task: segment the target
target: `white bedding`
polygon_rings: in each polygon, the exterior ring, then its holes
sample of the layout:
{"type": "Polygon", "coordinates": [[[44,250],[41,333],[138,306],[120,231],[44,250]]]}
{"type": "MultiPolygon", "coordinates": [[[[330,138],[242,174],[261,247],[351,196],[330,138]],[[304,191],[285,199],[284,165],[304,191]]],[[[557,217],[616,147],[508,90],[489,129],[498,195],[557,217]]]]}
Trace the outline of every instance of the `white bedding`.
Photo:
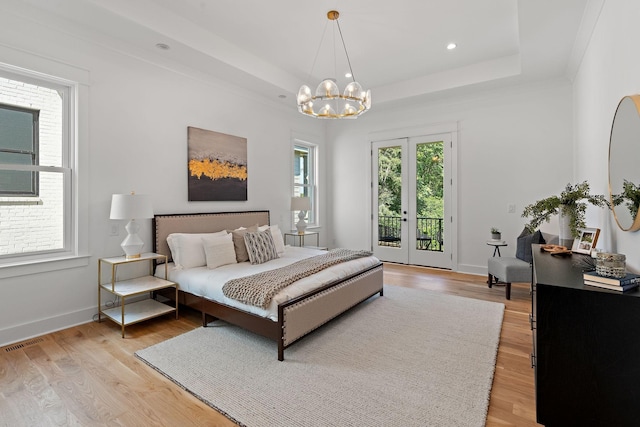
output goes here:
{"type": "MultiPolygon", "coordinates": [[[[357,259],[332,266],[313,275],[297,281],[275,295],[267,309],[248,305],[227,297],[223,295],[222,287],[228,280],[261,272],[289,265],[299,260],[324,253],[324,251],[300,247],[286,246],[284,254],[279,258],[260,264],[252,265],[248,262],[226,265],[210,270],[206,266],[187,269],[174,269],[173,263],[168,264],[168,279],[179,284],[180,290],[237,308],[276,321],[278,304],[296,297],[325,284],[341,279],[379,263],[378,259],[373,256],[357,259]]],[[[164,278],[164,264],[157,266],[155,275],[164,278]]]]}

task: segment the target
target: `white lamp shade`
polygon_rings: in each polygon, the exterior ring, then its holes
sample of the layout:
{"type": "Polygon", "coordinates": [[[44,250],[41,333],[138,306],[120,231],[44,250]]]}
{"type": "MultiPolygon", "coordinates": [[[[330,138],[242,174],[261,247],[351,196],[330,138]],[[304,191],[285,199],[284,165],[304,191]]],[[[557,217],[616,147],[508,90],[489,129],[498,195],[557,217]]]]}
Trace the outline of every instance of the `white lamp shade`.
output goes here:
{"type": "Polygon", "coordinates": [[[311,206],[310,198],[308,197],[292,197],[291,200],[291,210],[294,211],[306,211],[310,210],[311,206]]]}
{"type": "Polygon", "coordinates": [[[127,220],[136,219],[153,218],[154,215],[150,196],[146,195],[132,194],[113,194],[112,197],[110,219],[117,220],[127,220]]]}

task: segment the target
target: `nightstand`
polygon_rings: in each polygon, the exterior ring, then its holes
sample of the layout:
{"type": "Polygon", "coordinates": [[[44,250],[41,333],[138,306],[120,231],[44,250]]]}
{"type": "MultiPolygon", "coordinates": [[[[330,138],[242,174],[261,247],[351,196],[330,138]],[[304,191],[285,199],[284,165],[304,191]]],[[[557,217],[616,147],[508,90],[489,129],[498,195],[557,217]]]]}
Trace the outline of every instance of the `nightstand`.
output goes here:
{"type": "Polygon", "coordinates": [[[167,256],[153,253],[143,253],[139,258],[128,259],[123,256],[98,259],[98,319],[100,323],[102,315],[120,325],[123,339],[125,335],[125,327],[129,325],[163,315],[168,313],[175,312],[178,319],[178,288],[176,283],[167,280],[167,271],[164,279],[153,276],[154,260],[159,259],[163,260],[166,266],[167,256]],[[175,288],[176,295],[175,306],[166,305],[152,298],[146,299],[132,303],[126,304],[126,298],[140,295],[171,287],[175,288]],[[149,275],[125,280],[117,280],[117,267],[141,262],[147,262],[149,266],[149,275]],[[120,298],[120,306],[108,309],[103,309],[101,299],[102,289],[120,298]],[[110,282],[102,283],[102,264],[111,265],[110,282]]]}
{"type": "Polygon", "coordinates": [[[311,236],[315,236],[315,240],[316,244],[315,247],[319,247],[319,232],[310,232],[306,231],[303,233],[284,233],[284,239],[286,244],[289,237],[291,237],[293,241],[293,246],[299,246],[301,247],[305,246],[305,237],[311,236]]]}

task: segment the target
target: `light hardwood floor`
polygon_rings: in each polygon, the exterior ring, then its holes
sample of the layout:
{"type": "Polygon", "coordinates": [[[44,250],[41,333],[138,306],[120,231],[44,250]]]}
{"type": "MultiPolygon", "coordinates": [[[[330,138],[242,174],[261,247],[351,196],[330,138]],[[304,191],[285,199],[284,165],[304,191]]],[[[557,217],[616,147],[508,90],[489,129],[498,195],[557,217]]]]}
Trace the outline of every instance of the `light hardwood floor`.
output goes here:
{"type": "MultiPolygon", "coordinates": [[[[230,421],[137,359],[134,352],[200,326],[200,314],[187,310],[182,310],[179,321],[167,316],[127,327],[126,339],[121,339],[119,327],[110,321],[88,323],[11,346],[0,348],[0,426],[103,425],[146,426],[234,426],[230,421]]],[[[504,287],[487,288],[485,277],[419,267],[385,264],[384,284],[425,289],[472,298],[505,303],[505,312],[486,426],[535,426],[534,379],[529,360],[531,337],[528,320],[530,300],[527,284],[514,284],[511,301],[504,300],[504,287]]]]}

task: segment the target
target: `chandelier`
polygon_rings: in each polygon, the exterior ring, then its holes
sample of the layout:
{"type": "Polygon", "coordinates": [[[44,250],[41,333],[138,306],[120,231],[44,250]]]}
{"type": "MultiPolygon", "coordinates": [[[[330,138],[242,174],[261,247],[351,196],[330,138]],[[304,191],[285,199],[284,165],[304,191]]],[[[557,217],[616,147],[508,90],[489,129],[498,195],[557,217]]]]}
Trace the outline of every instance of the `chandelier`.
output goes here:
{"type": "Polygon", "coordinates": [[[299,90],[297,97],[298,110],[303,114],[317,118],[331,119],[350,118],[356,118],[367,111],[371,108],[371,90],[365,91],[359,83],[355,80],[346,48],[338,19],[339,15],[338,11],[332,10],[327,13],[328,20],[335,22],[338,30],[349,68],[349,76],[352,80],[346,87],[343,93],[341,94],[335,79],[329,78],[322,81],[317,87],[313,96],[311,90],[308,85],[302,85],[299,90]]]}

